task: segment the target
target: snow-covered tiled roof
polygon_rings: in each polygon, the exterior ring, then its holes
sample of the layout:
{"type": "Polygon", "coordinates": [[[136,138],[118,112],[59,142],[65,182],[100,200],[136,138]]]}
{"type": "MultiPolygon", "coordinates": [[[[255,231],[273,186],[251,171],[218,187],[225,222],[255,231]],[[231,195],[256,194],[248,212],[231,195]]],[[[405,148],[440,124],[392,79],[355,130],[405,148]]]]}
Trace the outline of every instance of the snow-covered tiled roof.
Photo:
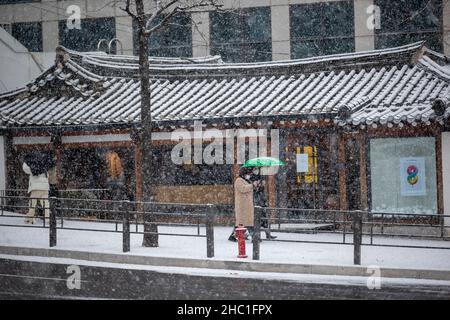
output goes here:
{"type": "MultiPolygon", "coordinates": [[[[396,124],[438,121],[444,122],[450,114],[450,75],[448,58],[425,48],[423,43],[415,43],[410,45],[388,49],[286,61],[236,64],[223,63],[219,57],[209,57],[190,59],[177,59],[155,58],[150,59],[153,119],[159,122],[207,119],[220,121],[224,119],[269,117],[309,119],[326,118],[340,125],[396,124]],[[439,103],[439,110],[433,107],[439,103]]],[[[17,91],[0,96],[0,119],[5,126],[37,126],[136,123],[140,122],[140,88],[137,57],[116,56],[94,53],[78,53],[60,47],[57,51],[57,63],[25,88],[17,91]]]]}

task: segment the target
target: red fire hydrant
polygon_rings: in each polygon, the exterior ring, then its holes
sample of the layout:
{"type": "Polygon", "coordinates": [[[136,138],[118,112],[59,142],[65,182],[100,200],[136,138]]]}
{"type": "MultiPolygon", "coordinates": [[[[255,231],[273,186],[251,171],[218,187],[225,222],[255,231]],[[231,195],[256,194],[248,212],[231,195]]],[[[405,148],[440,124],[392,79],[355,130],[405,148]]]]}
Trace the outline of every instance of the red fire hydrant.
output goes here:
{"type": "Polygon", "coordinates": [[[238,258],[247,258],[245,244],[245,238],[246,238],[245,234],[247,230],[242,224],[239,224],[238,228],[235,229],[236,236],[238,241],[238,258]]]}

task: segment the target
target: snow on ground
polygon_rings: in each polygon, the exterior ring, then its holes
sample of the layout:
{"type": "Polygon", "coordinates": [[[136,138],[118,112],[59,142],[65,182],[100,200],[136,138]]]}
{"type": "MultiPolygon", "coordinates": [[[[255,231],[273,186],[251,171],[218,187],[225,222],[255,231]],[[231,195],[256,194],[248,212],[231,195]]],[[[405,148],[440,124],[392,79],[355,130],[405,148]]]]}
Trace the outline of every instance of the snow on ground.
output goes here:
{"type": "MultiPolygon", "coordinates": [[[[348,245],[262,241],[260,262],[333,265],[353,265],[353,245],[348,245]]],[[[362,265],[376,265],[382,267],[396,267],[400,268],[450,270],[450,250],[362,246],[362,265]]],[[[200,237],[159,235],[159,248],[146,248],[141,246],[143,236],[139,234],[131,234],[131,252],[126,254],[149,256],[206,259],[206,238],[200,237]]],[[[59,229],[57,249],[122,254],[122,233],[84,231],[59,229]]],[[[48,248],[48,229],[30,227],[25,225],[23,217],[0,217],[0,224],[7,224],[16,226],[0,226],[0,246],[12,246],[42,248],[48,248]]],[[[237,244],[227,240],[232,228],[230,227],[216,226],[214,230],[215,246],[215,259],[240,261],[245,260],[251,261],[252,251],[251,243],[247,240],[247,253],[250,257],[246,259],[237,258],[237,244]]],[[[272,233],[282,240],[290,240],[342,242],[342,234],[310,234],[272,233]]],[[[375,238],[374,243],[405,245],[434,246],[450,247],[450,242],[437,240],[419,240],[392,238],[375,238]]],[[[64,228],[78,228],[111,231],[115,230],[115,224],[83,221],[72,221],[64,220],[64,228]]],[[[197,235],[197,226],[159,226],[159,233],[181,233],[187,235],[197,235]]],[[[34,226],[42,226],[42,221],[38,219],[34,226]]],[[[347,235],[347,242],[352,242],[352,235],[347,235]]],[[[205,229],[201,226],[200,231],[201,235],[205,235],[205,229]]],[[[131,231],[135,230],[135,225],[131,225],[131,231]]],[[[369,243],[367,237],[363,243],[369,243]]],[[[121,230],[120,223],[117,230],[121,230]]]]}

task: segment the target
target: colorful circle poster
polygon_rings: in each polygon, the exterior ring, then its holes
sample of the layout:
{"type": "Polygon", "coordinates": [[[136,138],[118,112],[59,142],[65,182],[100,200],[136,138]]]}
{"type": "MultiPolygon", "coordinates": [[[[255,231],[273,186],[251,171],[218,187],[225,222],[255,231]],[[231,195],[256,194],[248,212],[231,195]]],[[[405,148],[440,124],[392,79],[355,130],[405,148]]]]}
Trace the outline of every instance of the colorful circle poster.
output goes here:
{"type": "Polygon", "coordinates": [[[401,196],[426,196],[426,188],[425,161],[425,157],[410,157],[408,158],[400,158],[400,178],[401,196]]]}

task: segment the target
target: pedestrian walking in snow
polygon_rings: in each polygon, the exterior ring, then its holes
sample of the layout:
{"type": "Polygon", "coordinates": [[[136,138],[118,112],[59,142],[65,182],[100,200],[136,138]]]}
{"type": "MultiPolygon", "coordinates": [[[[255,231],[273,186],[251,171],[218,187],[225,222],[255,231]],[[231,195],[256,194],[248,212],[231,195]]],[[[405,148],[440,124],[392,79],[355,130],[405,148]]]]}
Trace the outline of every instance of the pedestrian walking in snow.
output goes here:
{"type": "Polygon", "coordinates": [[[44,210],[44,216],[47,223],[49,220],[49,203],[48,199],[49,189],[49,183],[47,169],[47,163],[44,163],[46,159],[36,154],[30,154],[25,157],[25,161],[22,166],[23,170],[29,177],[29,184],[28,191],[30,198],[30,204],[28,213],[24,222],[27,223],[34,224],[35,210],[36,206],[40,203],[44,210]]]}
{"type": "Polygon", "coordinates": [[[235,229],[241,224],[246,227],[249,234],[252,235],[254,227],[253,228],[254,220],[254,206],[253,191],[257,184],[251,181],[252,168],[242,167],[240,168],[239,177],[235,181],[234,185],[235,211],[235,227],[232,233],[229,238],[230,241],[237,241],[235,233],[235,229]]]}
{"type": "MultiPolygon", "coordinates": [[[[268,203],[265,190],[266,183],[264,178],[259,173],[259,169],[256,169],[257,171],[254,170],[253,173],[256,177],[257,185],[254,191],[254,202],[255,206],[263,207],[267,207],[268,203]]],[[[272,236],[269,227],[269,221],[266,219],[269,218],[267,210],[262,210],[261,222],[261,226],[265,233],[267,240],[272,240],[277,238],[276,236],[272,236]]]]}

